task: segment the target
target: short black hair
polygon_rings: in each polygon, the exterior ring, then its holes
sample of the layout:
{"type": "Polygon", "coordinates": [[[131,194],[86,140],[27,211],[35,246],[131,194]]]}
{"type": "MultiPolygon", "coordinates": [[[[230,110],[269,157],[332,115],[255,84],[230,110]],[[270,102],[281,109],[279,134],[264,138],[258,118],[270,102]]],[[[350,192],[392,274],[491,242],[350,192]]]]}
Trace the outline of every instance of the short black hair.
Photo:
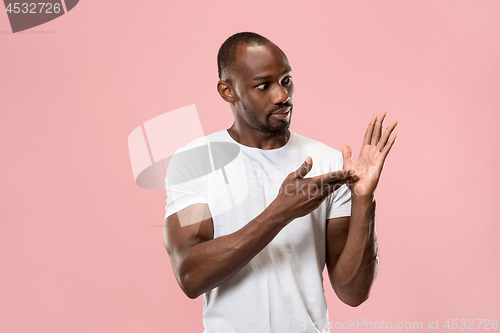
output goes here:
{"type": "Polygon", "coordinates": [[[243,45],[262,45],[270,42],[268,39],[258,34],[251,32],[241,32],[233,35],[228,38],[221,46],[218,52],[217,59],[218,71],[219,79],[221,79],[228,74],[231,66],[235,63],[236,59],[236,51],[238,46],[243,45]]]}

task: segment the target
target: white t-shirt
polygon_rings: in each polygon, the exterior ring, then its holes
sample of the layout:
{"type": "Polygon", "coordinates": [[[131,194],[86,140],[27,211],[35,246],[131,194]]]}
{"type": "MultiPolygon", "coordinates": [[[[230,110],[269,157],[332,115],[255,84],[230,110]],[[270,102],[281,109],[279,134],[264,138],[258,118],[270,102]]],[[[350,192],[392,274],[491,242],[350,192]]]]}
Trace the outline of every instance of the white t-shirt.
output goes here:
{"type": "MultiPolygon", "coordinates": [[[[283,228],[273,240],[242,269],[230,279],[203,295],[203,321],[206,333],[329,332],[328,313],[324,293],[322,272],[325,266],[326,250],[326,220],[332,218],[351,215],[351,193],[344,184],[310,214],[296,219],[283,228]]],[[[214,238],[233,233],[241,228],[264,211],[275,198],[285,177],[299,168],[309,155],[313,161],[313,167],[306,177],[311,177],[342,169],[342,157],[340,152],[321,143],[292,132],[286,145],[278,149],[266,150],[244,146],[233,140],[225,129],[194,141],[178,151],[174,156],[189,153],[188,158],[181,158],[181,163],[170,163],[167,173],[167,194],[166,217],[196,203],[207,203],[212,216],[214,228],[214,238]]]]}

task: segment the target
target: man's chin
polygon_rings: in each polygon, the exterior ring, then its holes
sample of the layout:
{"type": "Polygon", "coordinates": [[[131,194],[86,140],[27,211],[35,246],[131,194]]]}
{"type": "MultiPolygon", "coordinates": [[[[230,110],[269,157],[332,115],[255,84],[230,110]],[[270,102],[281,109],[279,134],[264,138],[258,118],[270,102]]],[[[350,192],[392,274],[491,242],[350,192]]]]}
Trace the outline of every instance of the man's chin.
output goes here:
{"type": "Polygon", "coordinates": [[[267,128],[268,129],[264,132],[267,134],[271,137],[278,138],[282,138],[286,136],[289,128],[290,123],[288,122],[282,126],[279,126],[267,128]]]}

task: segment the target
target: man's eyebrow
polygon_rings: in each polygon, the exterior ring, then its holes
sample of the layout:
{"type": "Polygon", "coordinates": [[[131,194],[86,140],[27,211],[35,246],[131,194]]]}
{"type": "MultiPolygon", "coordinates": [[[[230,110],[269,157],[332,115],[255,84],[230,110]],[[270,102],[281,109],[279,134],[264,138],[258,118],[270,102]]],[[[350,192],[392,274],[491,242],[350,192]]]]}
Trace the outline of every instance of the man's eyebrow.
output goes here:
{"type": "MultiPolygon", "coordinates": [[[[253,78],[253,81],[268,80],[273,77],[270,75],[266,75],[268,76],[257,76],[253,78]]],[[[290,73],[292,70],[290,66],[289,68],[287,68],[283,73],[282,71],[282,75],[287,74],[285,73],[290,73]]]]}
{"type": "Polygon", "coordinates": [[[267,80],[271,78],[271,76],[269,75],[267,76],[257,76],[253,78],[254,81],[267,80]]]}

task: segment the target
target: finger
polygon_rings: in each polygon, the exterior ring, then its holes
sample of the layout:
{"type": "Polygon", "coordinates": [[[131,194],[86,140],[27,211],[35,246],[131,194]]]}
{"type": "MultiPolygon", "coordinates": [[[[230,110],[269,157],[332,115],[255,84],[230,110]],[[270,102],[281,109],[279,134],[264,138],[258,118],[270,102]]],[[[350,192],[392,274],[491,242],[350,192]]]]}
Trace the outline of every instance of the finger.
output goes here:
{"type": "Polygon", "coordinates": [[[343,170],[351,170],[352,168],[352,152],[351,148],[347,145],[343,145],[342,148],[343,166],[343,170]]]}
{"type": "Polygon", "coordinates": [[[382,157],[384,161],[389,152],[395,142],[397,135],[396,133],[395,133],[391,135],[390,139],[389,139],[387,144],[386,144],[381,152],[381,155],[382,157]]]}
{"type": "Polygon", "coordinates": [[[324,197],[325,197],[336,191],[345,184],[351,183],[350,182],[348,179],[344,180],[323,186],[321,194],[323,198],[324,197]]]}
{"type": "Polygon", "coordinates": [[[386,144],[393,131],[398,124],[398,122],[399,121],[395,120],[391,122],[391,123],[386,129],[383,134],[382,138],[380,140],[377,145],[377,148],[381,151],[382,151],[386,144]]]}
{"type": "Polygon", "coordinates": [[[314,197],[317,199],[323,199],[330,194],[337,190],[343,185],[349,181],[345,179],[344,180],[340,180],[334,183],[328,184],[318,184],[312,183],[307,186],[307,191],[308,195],[310,198],[314,197]]]}
{"type": "Polygon", "coordinates": [[[339,182],[345,182],[353,177],[354,173],[354,170],[339,170],[337,171],[336,171],[324,174],[314,177],[311,178],[311,181],[318,186],[324,186],[328,184],[331,184],[339,182]]]}
{"type": "Polygon", "coordinates": [[[373,116],[371,120],[365,133],[365,135],[363,141],[363,145],[368,144],[370,144],[373,133],[374,127],[376,121],[377,115],[373,116]]]}
{"type": "Polygon", "coordinates": [[[296,178],[304,178],[309,172],[312,168],[312,158],[309,156],[308,156],[303,164],[295,171],[294,176],[296,178]]]}
{"type": "Polygon", "coordinates": [[[385,118],[387,113],[386,111],[382,111],[380,115],[377,118],[377,120],[374,127],[374,131],[371,140],[371,145],[377,145],[378,141],[379,141],[382,134],[382,132],[383,122],[385,118]]]}

